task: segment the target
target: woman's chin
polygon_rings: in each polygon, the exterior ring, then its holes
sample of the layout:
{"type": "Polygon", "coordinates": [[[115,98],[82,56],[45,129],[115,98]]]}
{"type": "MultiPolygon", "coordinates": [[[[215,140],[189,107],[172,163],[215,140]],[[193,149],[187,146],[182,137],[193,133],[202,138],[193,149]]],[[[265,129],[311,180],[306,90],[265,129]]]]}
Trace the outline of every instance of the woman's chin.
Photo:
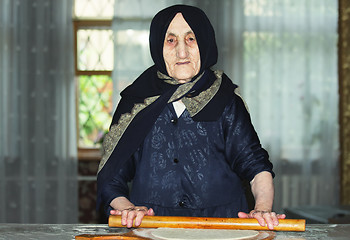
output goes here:
{"type": "Polygon", "coordinates": [[[187,74],[186,73],[180,74],[173,76],[173,78],[177,80],[180,83],[185,83],[191,81],[191,80],[196,74],[192,72],[187,74]]]}

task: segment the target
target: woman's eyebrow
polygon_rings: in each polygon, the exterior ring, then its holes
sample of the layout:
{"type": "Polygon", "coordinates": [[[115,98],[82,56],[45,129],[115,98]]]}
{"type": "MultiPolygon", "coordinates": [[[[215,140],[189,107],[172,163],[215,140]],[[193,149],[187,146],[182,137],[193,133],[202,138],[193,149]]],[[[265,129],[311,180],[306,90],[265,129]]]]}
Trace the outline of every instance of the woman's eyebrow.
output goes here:
{"type": "MultiPolygon", "coordinates": [[[[172,32],[166,32],[166,35],[169,36],[169,35],[172,36],[176,37],[178,35],[172,32]]],[[[185,35],[192,34],[194,34],[195,35],[193,31],[191,30],[190,30],[186,32],[185,35]]]]}
{"type": "Polygon", "coordinates": [[[171,32],[167,32],[166,35],[168,36],[172,36],[176,37],[176,34],[171,32]]]}

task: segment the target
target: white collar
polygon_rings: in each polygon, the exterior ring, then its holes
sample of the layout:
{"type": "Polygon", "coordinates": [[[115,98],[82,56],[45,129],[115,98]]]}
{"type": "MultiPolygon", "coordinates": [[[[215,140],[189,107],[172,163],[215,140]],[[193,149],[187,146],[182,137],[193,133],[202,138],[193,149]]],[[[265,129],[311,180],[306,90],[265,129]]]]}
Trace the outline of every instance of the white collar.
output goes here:
{"type": "Polygon", "coordinates": [[[186,108],[186,107],[183,103],[183,102],[179,100],[177,101],[176,101],[172,103],[176,113],[177,117],[179,118],[186,108]]]}

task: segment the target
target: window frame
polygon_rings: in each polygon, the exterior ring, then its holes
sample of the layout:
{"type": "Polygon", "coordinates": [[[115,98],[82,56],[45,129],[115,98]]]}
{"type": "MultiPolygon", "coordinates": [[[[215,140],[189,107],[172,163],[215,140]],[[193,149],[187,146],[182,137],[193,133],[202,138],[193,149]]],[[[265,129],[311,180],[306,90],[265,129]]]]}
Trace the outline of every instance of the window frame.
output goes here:
{"type": "Polygon", "coordinates": [[[103,27],[111,29],[112,23],[112,19],[95,19],[73,18],[74,42],[74,64],[76,84],[76,97],[75,101],[76,105],[76,117],[75,115],[76,123],[77,144],[78,160],[81,161],[99,161],[102,157],[100,148],[94,147],[96,148],[90,147],[91,148],[85,147],[80,147],[78,142],[79,136],[79,117],[78,119],[79,111],[78,86],[77,81],[78,77],[83,75],[87,76],[98,75],[102,75],[112,77],[112,70],[78,70],[78,51],[77,53],[78,46],[78,31],[81,29],[92,29],[99,28],[103,27]]]}

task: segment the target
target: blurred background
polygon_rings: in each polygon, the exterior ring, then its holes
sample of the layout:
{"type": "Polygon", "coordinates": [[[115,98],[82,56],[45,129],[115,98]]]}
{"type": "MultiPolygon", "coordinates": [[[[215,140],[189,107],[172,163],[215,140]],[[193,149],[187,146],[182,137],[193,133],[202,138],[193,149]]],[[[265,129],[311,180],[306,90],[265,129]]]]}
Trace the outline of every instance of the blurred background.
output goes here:
{"type": "Polygon", "coordinates": [[[148,36],[151,19],[159,10],[174,4],[183,3],[199,7],[206,12],[214,27],[219,51],[219,61],[214,68],[223,70],[240,88],[241,94],[248,105],[255,128],[274,165],[275,177],[275,211],[287,213],[289,217],[307,218],[310,223],[346,222],[350,215],[350,170],[350,86],[349,33],[350,5],[347,0],[191,0],[186,1],[164,0],[0,0],[0,223],[101,223],[101,219],[95,208],[96,180],[97,167],[101,156],[100,147],[119,99],[119,93],[141,73],[153,64],[149,53],[148,36]]]}

